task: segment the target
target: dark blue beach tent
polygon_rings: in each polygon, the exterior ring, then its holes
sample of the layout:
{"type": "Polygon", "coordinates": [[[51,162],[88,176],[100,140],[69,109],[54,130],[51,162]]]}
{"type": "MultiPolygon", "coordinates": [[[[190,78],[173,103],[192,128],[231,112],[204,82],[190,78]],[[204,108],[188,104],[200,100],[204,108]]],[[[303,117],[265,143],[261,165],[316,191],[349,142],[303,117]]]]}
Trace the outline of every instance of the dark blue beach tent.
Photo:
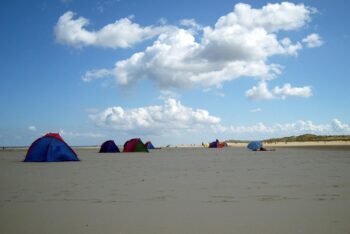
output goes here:
{"type": "Polygon", "coordinates": [[[113,140],[109,140],[107,141],[106,141],[101,145],[100,150],[99,152],[102,153],[111,153],[120,152],[120,151],[118,147],[113,140]]]}
{"type": "Polygon", "coordinates": [[[260,149],[262,146],[262,142],[260,141],[254,141],[250,142],[247,146],[247,148],[251,150],[256,151],[260,150],[260,149]]]}
{"type": "Polygon", "coordinates": [[[147,148],[148,149],[155,149],[154,144],[153,146],[152,142],[149,141],[145,143],[145,145],[147,148]]]}
{"type": "Polygon", "coordinates": [[[79,161],[77,155],[69,145],[65,143],[61,136],[57,133],[49,133],[44,136],[34,141],[28,150],[27,154],[25,158],[24,162],[50,162],[71,161],[79,161]]]}

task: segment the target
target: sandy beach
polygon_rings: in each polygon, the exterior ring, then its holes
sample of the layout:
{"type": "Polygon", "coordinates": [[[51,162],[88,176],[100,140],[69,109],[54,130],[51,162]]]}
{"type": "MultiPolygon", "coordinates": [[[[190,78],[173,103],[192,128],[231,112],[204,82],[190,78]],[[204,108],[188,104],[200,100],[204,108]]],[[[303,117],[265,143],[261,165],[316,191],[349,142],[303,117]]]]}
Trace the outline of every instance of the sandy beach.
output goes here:
{"type": "Polygon", "coordinates": [[[99,233],[186,234],[224,234],[228,233],[251,234],[255,233],[264,234],[293,234],[297,233],[318,234],[350,234],[350,198],[350,152],[347,147],[335,149],[331,147],[315,148],[281,147],[269,152],[253,152],[241,147],[228,147],[221,149],[193,148],[166,148],[145,153],[99,154],[96,149],[77,149],[81,162],[41,163],[22,163],[26,150],[0,150],[0,233],[9,234],[25,233],[29,234],[82,233],[94,234],[99,233]]]}

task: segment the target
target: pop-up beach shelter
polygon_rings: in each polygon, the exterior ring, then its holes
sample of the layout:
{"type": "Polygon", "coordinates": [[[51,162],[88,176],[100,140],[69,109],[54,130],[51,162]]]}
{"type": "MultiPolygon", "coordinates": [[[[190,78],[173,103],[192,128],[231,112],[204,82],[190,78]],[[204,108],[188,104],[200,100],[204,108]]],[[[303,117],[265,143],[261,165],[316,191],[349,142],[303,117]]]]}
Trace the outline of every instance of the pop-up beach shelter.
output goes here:
{"type": "Polygon", "coordinates": [[[24,162],[50,162],[71,161],[79,161],[76,153],[72,149],[62,138],[58,133],[49,133],[44,136],[39,138],[33,142],[28,151],[26,156],[24,162]]]}
{"type": "Polygon", "coordinates": [[[262,148],[262,142],[260,141],[254,141],[250,142],[247,146],[247,148],[253,151],[257,151],[260,150],[261,146],[262,148]]]}
{"type": "Polygon", "coordinates": [[[154,144],[153,146],[152,142],[148,141],[145,143],[146,148],[149,149],[155,149],[154,144]]]}
{"type": "Polygon", "coordinates": [[[126,142],[125,142],[123,150],[123,152],[149,152],[147,148],[143,142],[142,142],[140,138],[133,138],[135,139],[131,139],[126,142]]]}
{"type": "Polygon", "coordinates": [[[220,143],[218,139],[216,139],[216,141],[209,143],[209,148],[222,148],[227,144],[223,143],[220,143]]]}
{"type": "Polygon", "coordinates": [[[107,141],[106,141],[101,145],[100,150],[99,152],[102,153],[113,153],[120,152],[119,148],[118,147],[113,140],[109,140],[107,141]]]}

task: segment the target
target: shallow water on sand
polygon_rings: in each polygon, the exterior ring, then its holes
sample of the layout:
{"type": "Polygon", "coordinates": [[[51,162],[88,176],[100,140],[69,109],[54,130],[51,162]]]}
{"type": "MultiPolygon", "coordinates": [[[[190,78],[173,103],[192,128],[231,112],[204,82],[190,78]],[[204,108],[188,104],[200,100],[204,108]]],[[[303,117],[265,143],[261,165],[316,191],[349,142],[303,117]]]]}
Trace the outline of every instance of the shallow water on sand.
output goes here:
{"type": "Polygon", "coordinates": [[[140,233],[144,234],[169,233],[240,233],[285,233],[349,234],[350,200],[350,151],[346,149],[290,148],[278,148],[274,151],[262,152],[254,152],[241,148],[206,149],[202,148],[165,148],[145,153],[100,154],[95,150],[77,150],[81,162],[43,163],[21,163],[27,151],[0,151],[0,233],[140,233]]]}

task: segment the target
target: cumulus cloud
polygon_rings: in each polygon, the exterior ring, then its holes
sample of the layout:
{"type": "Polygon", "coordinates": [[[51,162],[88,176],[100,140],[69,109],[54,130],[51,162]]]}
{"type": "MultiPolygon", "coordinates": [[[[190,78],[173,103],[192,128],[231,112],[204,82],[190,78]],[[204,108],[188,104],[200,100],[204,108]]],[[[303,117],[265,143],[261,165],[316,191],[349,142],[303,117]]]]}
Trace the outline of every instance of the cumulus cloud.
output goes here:
{"type": "Polygon", "coordinates": [[[220,123],[220,118],[210,115],[208,111],[200,109],[194,109],[182,105],[180,101],[170,98],[165,100],[163,105],[157,105],[125,110],[120,106],[108,108],[97,114],[89,115],[92,122],[101,127],[114,128],[126,132],[135,132],[146,134],[166,134],[179,131],[195,131],[209,125],[220,123]]]}
{"type": "MultiPolygon", "coordinates": [[[[121,106],[109,107],[102,111],[88,115],[90,119],[97,127],[104,129],[117,129],[120,134],[134,134],[141,135],[165,136],[177,133],[186,134],[190,134],[195,132],[200,133],[220,134],[228,136],[236,135],[240,137],[250,135],[255,136],[262,135],[271,137],[281,135],[295,135],[308,133],[319,134],[350,134],[350,126],[335,118],[329,123],[318,124],[308,120],[300,120],[290,123],[278,123],[270,125],[261,122],[256,124],[248,125],[223,125],[220,118],[213,115],[204,109],[195,109],[183,105],[180,101],[173,98],[167,98],[162,105],[155,105],[130,109],[125,109],[121,106]]],[[[252,110],[252,112],[258,112],[263,111],[259,108],[252,110]]]]}
{"type": "Polygon", "coordinates": [[[203,46],[203,55],[215,60],[219,59],[230,60],[242,60],[246,61],[257,60],[261,60],[265,61],[269,56],[281,54],[296,54],[297,50],[301,49],[300,44],[284,43],[286,39],[281,42],[277,38],[278,31],[288,31],[300,28],[310,21],[311,9],[301,4],[297,5],[293,3],[283,2],[284,3],[268,4],[260,9],[252,9],[250,5],[241,3],[235,5],[233,12],[219,18],[214,28],[208,27],[204,27],[203,46]]]}
{"type": "Polygon", "coordinates": [[[253,9],[249,4],[240,3],[236,4],[233,11],[227,15],[220,18],[217,23],[217,27],[229,26],[234,25],[240,25],[250,29],[260,28],[264,28],[267,32],[276,32],[280,30],[285,30],[285,31],[298,29],[304,25],[311,20],[310,15],[316,11],[315,9],[306,6],[302,4],[296,4],[288,2],[281,2],[283,3],[268,4],[260,9],[253,9]]]}
{"type": "MultiPolygon", "coordinates": [[[[114,75],[115,79],[119,85],[130,85],[141,79],[151,80],[162,88],[221,87],[224,82],[230,81],[243,77],[252,77],[259,80],[266,81],[273,79],[282,73],[282,65],[268,63],[269,58],[276,55],[295,56],[302,48],[301,42],[294,42],[288,37],[279,38],[279,32],[286,32],[299,29],[309,23],[315,10],[302,4],[284,2],[282,3],[268,4],[259,9],[254,9],[250,5],[241,3],[235,5],[233,11],[219,18],[214,26],[201,26],[193,19],[185,19],[181,21],[179,26],[171,26],[172,30],[165,30],[155,39],[153,43],[144,50],[134,54],[124,60],[117,61],[115,67],[109,69],[114,75]],[[203,32],[197,35],[198,29],[203,32]]],[[[291,96],[295,89],[289,92],[288,87],[282,87],[283,90],[276,90],[283,97],[291,96]]],[[[76,23],[80,30],[86,24],[83,18],[78,18],[76,23]]],[[[72,17],[67,21],[73,22],[72,17]]],[[[298,94],[296,96],[303,96],[298,94]]]]}
{"type": "Polygon", "coordinates": [[[318,47],[322,45],[323,45],[324,42],[323,41],[319,35],[315,33],[308,35],[307,37],[302,40],[302,42],[306,44],[307,47],[311,48],[318,47]]]}
{"type": "MultiPolygon", "coordinates": [[[[175,133],[190,134],[195,132],[200,133],[230,136],[234,135],[239,137],[246,136],[265,136],[269,137],[293,135],[298,135],[307,133],[320,134],[350,134],[350,126],[335,118],[329,123],[324,123],[318,124],[308,120],[300,120],[290,123],[278,123],[270,125],[261,122],[256,124],[248,125],[223,125],[220,118],[209,113],[209,111],[202,109],[195,109],[185,106],[178,100],[169,97],[162,105],[149,106],[130,109],[125,109],[119,106],[107,108],[105,110],[89,115],[90,120],[98,127],[105,129],[118,129],[120,134],[129,134],[161,136],[168,136],[175,133]]],[[[253,112],[259,112],[263,110],[259,108],[251,111],[253,112]]]]}
{"type": "Polygon", "coordinates": [[[160,27],[150,26],[144,27],[132,22],[130,18],[122,18],[113,23],[107,25],[97,31],[90,31],[85,28],[89,25],[89,20],[83,17],[75,18],[75,12],[68,11],[59,18],[54,30],[56,40],[61,43],[77,47],[90,46],[117,48],[127,48],[132,46],[137,43],[155,36],[166,30],[166,27],[160,27]]]}
{"type": "Polygon", "coordinates": [[[126,60],[118,61],[115,68],[115,77],[117,82],[122,85],[126,85],[135,82],[140,79],[148,79],[153,81],[161,87],[174,87],[181,88],[221,86],[223,82],[233,80],[244,76],[268,79],[272,79],[277,75],[281,73],[281,66],[274,64],[268,64],[262,60],[256,60],[226,59],[226,54],[233,54],[231,53],[217,53],[217,49],[210,53],[204,52],[207,48],[200,48],[203,46],[196,42],[194,37],[190,32],[183,29],[178,29],[160,36],[153,45],[148,47],[144,52],[136,53],[126,60]],[[212,59],[216,55],[222,58],[212,59]]]}
{"type": "Polygon", "coordinates": [[[284,86],[280,87],[278,86],[274,87],[271,91],[269,90],[266,82],[262,82],[257,85],[259,86],[254,86],[250,89],[246,91],[245,95],[250,99],[255,100],[262,100],[281,99],[285,99],[289,96],[301,97],[306,98],[312,96],[312,90],[310,86],[298,87],[292,87],[291,84],[284,84],[284,86]]]}

